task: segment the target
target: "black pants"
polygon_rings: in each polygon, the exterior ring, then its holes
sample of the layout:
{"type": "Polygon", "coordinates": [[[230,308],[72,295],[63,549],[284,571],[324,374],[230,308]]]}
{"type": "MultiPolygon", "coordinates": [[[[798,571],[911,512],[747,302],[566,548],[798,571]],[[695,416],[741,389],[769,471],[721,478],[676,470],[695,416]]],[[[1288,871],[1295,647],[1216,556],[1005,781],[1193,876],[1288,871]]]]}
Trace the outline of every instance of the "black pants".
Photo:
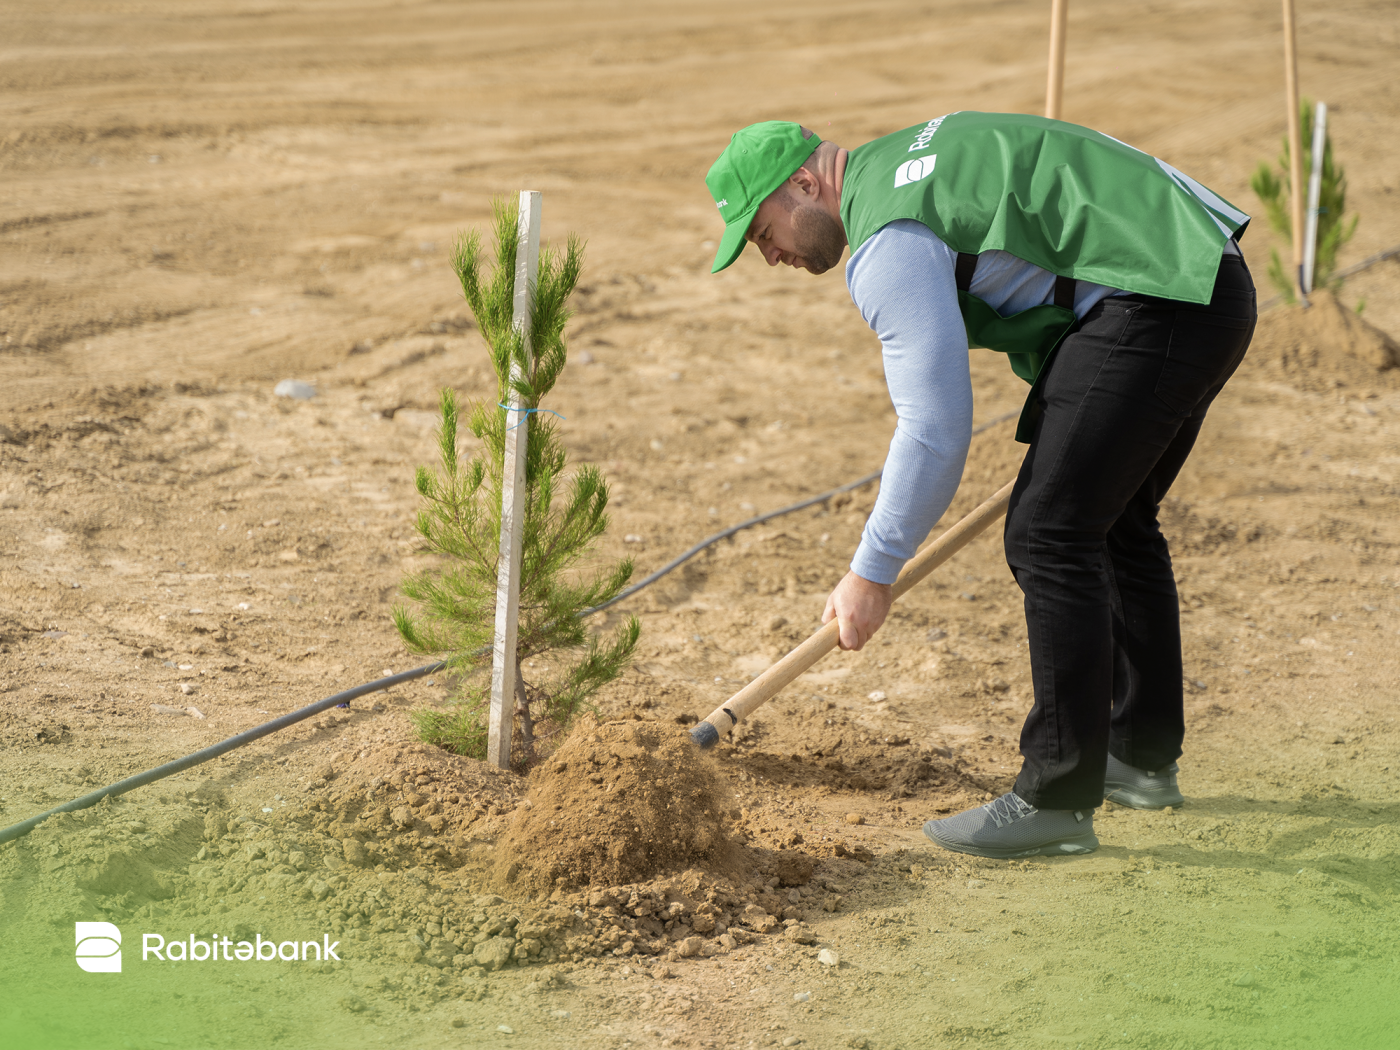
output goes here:
{"type": "Polygon", "coordinates": [[[1108,297],[1093,308],[1061,346],[1042,390],[1041,416],[1014,489],[1005,525],[1007,562],[1024,594],[1035,701],[1021,735],[1023,766],[1014,791],[1029,804],[1046,809],[1093,808],[1102,802],[1107,752],[1132,766],[1155,771],[1180,757],[1184,734],[1183,685],[1178,600],[1168,546],[1158,526],[1158,507],[1196,441],[1208,407],[1238,366],[1251,340],[1257,315],[1253,281],[1240,256],[1222,259],[1210,305],[1202,306],[1144,296],[1108,297]]]}

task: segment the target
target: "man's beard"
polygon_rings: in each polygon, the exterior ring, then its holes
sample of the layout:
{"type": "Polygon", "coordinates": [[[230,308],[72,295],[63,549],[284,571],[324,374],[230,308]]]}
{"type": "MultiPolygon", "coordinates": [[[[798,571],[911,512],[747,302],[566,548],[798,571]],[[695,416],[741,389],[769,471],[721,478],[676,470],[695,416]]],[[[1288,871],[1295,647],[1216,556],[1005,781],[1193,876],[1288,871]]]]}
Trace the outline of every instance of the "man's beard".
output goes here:
{"type": "Polygon", "coordinates": [[[843,226],[819,206],[804,203],[797,206],[794,210],[791,222],[794,236],[795,254],[806,262],[808,271],[815,275],[825,272],[838,264],[847,243],[843,226]]]}

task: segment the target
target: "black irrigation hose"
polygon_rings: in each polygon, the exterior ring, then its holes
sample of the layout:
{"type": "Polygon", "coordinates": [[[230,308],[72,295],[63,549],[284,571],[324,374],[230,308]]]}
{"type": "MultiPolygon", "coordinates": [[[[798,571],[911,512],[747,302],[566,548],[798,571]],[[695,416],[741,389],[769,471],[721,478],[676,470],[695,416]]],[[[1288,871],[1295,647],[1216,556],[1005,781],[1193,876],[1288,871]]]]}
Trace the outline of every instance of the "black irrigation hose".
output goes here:
{"type": "MultiPolygon", "coordinates": [[[[1333,279],[1341,280],[1368,269],[1372,266],[1393,257],[1400,256],[1400,244],[1373,255],[1352,266],[1333,274],[1333,279]]],[[[1259,305],[1258,310],[1262,312],[1283,303],[1285,298],[1281,295],[1277,295],[1265,301],[1259,305]]]]}
{"type": "Polygon", "coordinates": [[[44,812],[0,831],[0,844],[22,837],[49,817],[95,806],[105,798],[120,795],[202,763],[331,708],[372,692],[380,691],[442,669],[445,665],[439,662],[379,679],[344,691],[235,735],[209,747],[120,781],[44,812]]]}
{"type": "MultiPolygon", "coordinates": [[[[204,749],[112,784],[0,830],[0,845],[19,838],[50,817],[95,806],[106,798],[118,796],[205,762],[327,710],[367,694],[383,690],[445,669],[446,663],[436,662],[369,682],[338,693],[245,731],[204,749]]],[[[859,479],[781,509],[748,519],[708,538],[607,602],[583,611],[580,616],[598,612],[646,587],[713,544],[742,530],[780,516],[792,513],[879,479],[878,470],[859,479]]],[[[974,435],[1018,415],[1013,411],[995,418],[972,430],[974,435]]]]}
{"type": "MultiPolygon", "coordinates": [[[[707,538],[611,599],[578,614],[584,616],[600,611],[638,592],[712,545],[742,530],[756,526],[774,518],[793,513],[870,483],[880,478],[882,471],[877,470],[856,480],[783,508],[747,519],[707,538]]],[[[1020,415],[1019,410],[998,416],[973,429],[974,436],[1000,423],[1020,415]]]]}
{"type": "Polygon", "coordinates": [[[809,498],[793,505],[747,519],[707,538],[689,549],[665,565],[609,600],[581,612],[579,616],[586,616],[603,610],[627,598],[648,586],[714,544],[739,532],[777,517],[792,513],[877,480],[883,471],[877,470],[850,483],[809,498]]]}
{"type": "Polygon", "coordinates": [[[1400,244],[1375,254],[1354,265],[1339,272],[1334,275],[1338,279],[1349,277],[1389,258],[1400,255],[1400,244]]]}

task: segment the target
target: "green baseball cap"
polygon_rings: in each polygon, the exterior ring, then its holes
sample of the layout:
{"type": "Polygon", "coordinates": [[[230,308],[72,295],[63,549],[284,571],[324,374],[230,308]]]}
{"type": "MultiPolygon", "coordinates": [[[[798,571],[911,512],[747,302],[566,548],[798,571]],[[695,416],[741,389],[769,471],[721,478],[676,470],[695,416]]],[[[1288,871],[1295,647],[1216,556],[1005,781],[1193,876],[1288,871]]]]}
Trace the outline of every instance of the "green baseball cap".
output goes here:
{"type": "Polygon", "coordinates": [[[711,272],[717,272],[734,263],[746,244],[745,236],[760,204],[807,160],[822,140],[814,132],[805,137],[800,126],[793,122],[769,121],[751,125],[734,134],[729,144],[706,175],[706,183],[726,224],[711,272]]]}

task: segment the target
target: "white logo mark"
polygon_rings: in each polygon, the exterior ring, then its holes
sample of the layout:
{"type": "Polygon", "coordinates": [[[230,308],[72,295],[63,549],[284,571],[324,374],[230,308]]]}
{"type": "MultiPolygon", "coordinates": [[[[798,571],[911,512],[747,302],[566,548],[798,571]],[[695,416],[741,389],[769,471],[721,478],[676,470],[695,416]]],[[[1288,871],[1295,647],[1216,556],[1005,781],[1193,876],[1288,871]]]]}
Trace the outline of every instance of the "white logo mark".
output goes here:
{"type": "Polygon", "coordinates": [[[933,154],[926,157],[916,158],[900,165],[896,170],[893,184],[896,188],[918,182],[933,174],[937,155],[933,154]]]}
{"type": "Polygon", "coordinates": [[[728,205],[727,199],[722,199],[717,202],[717,208],[722,208],[728,205]]]}
{"type": "Polygon", "coordinates": [[[88,972],[121,972],[121,932],[115,925],[107,922],[75,922],[76,960],[79,967],[88,972]]]}

